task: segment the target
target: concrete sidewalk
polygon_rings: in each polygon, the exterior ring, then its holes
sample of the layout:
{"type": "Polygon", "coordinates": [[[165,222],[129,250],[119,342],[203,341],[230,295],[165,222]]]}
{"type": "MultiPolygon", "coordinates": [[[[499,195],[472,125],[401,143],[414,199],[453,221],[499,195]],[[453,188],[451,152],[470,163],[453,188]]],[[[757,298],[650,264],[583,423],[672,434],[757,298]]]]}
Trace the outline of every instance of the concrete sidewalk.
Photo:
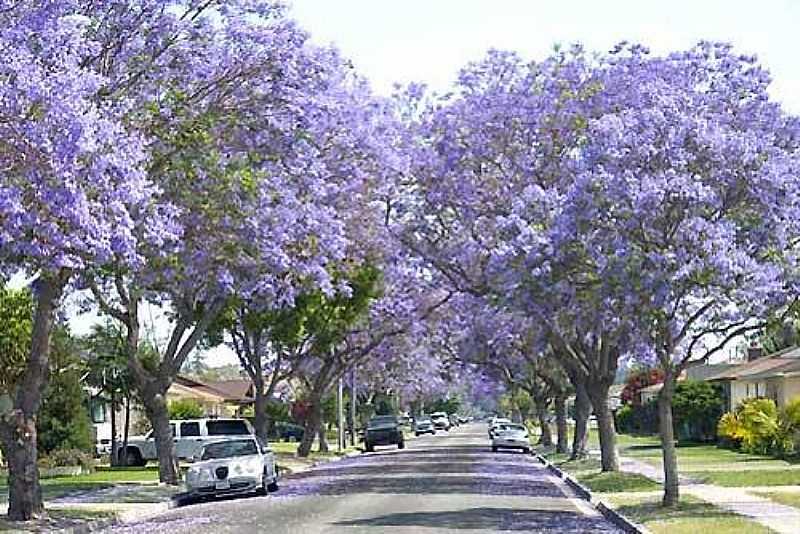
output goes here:
{"type": "MultiPolygon", "coordinates": [[[[689,477],[679,476],[681,491],[732,512],[749,518],[781,534],[800,534],[800,509],[790,506],[777,503],[767,498],[751,493],[757,491],[780,491],[781,486],[773,487],[725,487],[702,483],[689,477]]],[[[622,471],[640,474],[663,484],[663,470],[634,458],[620,456],[620,467],[622,471]]]]}

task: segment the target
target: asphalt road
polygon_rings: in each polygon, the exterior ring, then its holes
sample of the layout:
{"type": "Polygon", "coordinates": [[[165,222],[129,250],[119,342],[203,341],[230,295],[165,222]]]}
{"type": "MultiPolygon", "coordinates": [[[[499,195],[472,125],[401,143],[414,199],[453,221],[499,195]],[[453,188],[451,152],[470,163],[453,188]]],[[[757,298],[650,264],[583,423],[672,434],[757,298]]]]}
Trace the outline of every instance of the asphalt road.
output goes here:
{"type": "Polygon", "coordinates": [[[375,452],[324,465],[316,469],[284,478],[278,492],[266,497],[237,498],[182,507],[146,522],[113,529],[114,533],[212,533],[233,532],[240,534],[261,532],[295,534],[340,533],[351,534],[404,533],[551,532],[620,532],[587,503],[581,500],[560,480],[549,473],[529,456],[518,453],[491,453],[484,424],[471,424],[446,433],[409,440],[404,451],[382,447],[375,452]]]}

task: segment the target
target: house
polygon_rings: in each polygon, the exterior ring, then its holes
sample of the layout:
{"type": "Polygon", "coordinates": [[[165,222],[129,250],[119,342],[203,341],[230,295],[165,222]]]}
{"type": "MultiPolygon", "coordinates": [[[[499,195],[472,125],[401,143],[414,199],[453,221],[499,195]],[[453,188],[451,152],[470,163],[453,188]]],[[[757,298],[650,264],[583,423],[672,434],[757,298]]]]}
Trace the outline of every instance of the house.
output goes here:
{"type": "MultiPolygon", "coordinates": [[[[678,378],[677,382],[688,380],[704,381],[723,372],[735,368],[740,364],[728,363],[710,364],[696,365],[685,370],[681,374],[678,378]]],[[[639,390],[640,399],[642,404],[657,400],[659,393],[663,387],[663,383],[658,383],[646,387],[639,390]]]]}
{"type": "Polygon", "coordinates": [[[746,398],[759,397],[764,397],[773,399],[779,407],[783,407],[792,400],[800,396],[800,347],[793,347],[765,356],[761,356],[761,350],[757,347],[749,347],[748,352],[748,361],[707,377],[706,381],[721,384],[726,395],[726,408],[729,412],[734,409],[746,398]]]}

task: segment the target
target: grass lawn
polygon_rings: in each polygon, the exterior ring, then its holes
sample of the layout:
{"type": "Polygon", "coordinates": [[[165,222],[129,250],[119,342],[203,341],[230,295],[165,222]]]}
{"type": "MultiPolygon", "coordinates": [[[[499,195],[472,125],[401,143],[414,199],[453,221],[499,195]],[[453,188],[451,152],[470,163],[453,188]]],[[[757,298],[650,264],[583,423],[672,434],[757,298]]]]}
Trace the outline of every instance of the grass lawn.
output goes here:
{"type": "Polygon", "coordinates": [[[772,491],[770,492],[752,492],[753,494],[770,499],[775,502],[786,505],[800,508],[800,492],[784,491],[772,491]]]}
{"type": "Polygon", "coordinates": [[[692,534],[703,531],[712,532],[716,534],[730,534],[746,532],[750,534],[772,533],[772,530],[744,517],[733,514],[714,505],[691,496],[682,496],[680,504],[676,508],[665,509],[660,504],[661,496],[629,496],[615,497],[611,495],[604,499],[611,503],[620,513],[634,521],[643,525],[656,534],[692,534]]]}
{"type": "MultiPolygon", "coordinates": [[[[50,500],[81,491],[106,488],[123,483],[158,483],[158,467],[142,467],[117,468],[101,467],[90,474],[75,476],[54,477],[41,479],[41,483],[44,500],[50,500]]],[[[5,502],[8,494],[7,480],[4,476],[0,481],[0,502],[5,502]]]]}
{"type": "Polygon", "coordinates": [[[620,472],[601,472],[599,460],[592,458],[575,461],[568,461],[568,455],[553,455],[549,458],[556,466],[572,475],[592,492],[627,492],[656,491],[660,489],[661,485],[639,474],[620,472]]]}
{"type": "Polygon", "coordinates": [[[749,470],[711,471],[691,472],[687,474],[700,480],[705,483],[728,487],[769,486],[796,485],[800,484],[800,470],[793,469],[784,471],[772,470],[749,470]]]}

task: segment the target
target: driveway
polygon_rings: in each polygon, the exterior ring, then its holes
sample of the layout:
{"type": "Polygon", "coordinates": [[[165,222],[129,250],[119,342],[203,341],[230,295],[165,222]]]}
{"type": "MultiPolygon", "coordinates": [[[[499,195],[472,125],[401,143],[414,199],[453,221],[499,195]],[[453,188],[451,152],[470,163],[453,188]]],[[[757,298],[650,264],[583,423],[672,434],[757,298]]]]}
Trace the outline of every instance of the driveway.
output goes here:
{"type": "Polygon", "coordinates": [[[406,449],[382,448],[373,453],[328,464],[281,480],[281,490],[267,497],[239,498],[182,507],[146,522],[115,528],[112,532],[147,533],[209,533],[232,532],[239,534],[262,532],[295,534],[340,533],[353,534],[402,533],[551,532],[620,532],[589,504],[577,498],[563,482],[552,476],[529,456],[518,453],[491,453],[484,424],[471,424],[446,433],[409,440],[406,449]]]}

